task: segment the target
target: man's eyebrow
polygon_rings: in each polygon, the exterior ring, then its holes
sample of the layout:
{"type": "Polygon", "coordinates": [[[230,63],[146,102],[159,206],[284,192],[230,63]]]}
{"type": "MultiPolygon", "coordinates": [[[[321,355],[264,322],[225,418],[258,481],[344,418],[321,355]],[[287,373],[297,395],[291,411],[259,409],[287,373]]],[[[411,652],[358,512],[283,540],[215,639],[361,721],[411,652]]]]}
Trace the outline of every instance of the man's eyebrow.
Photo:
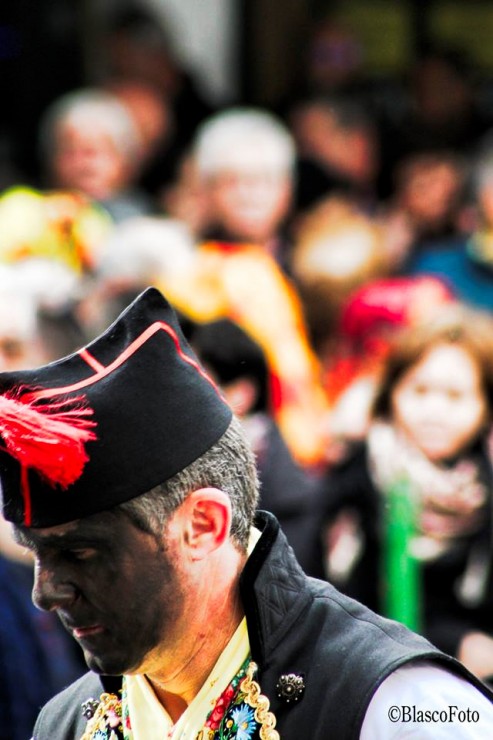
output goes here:
{"type": "Polygon", "coordinates": [[[30,549],[34,549],[42,547],[63,548],[85,545],[94,545],[106,542],[106,536],[100,532],[98,536],[95,532],[89,533],[68,532],[60,535],[46,535],[38,537],[29,532],[15,529],[15,540],[21,545],[30,549]]]}

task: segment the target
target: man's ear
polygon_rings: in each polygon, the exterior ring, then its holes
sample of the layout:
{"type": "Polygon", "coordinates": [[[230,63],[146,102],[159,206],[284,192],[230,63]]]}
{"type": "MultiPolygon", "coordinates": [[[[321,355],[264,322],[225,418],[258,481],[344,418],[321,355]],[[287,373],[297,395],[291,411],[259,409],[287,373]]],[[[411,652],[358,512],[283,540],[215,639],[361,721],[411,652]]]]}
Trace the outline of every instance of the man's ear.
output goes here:
{"type": "Polygon", "coordinates": [[[180,508],[181,530],[183,534],[183,541],[188,550],[192,560],[200,560],[216,550],[228,540],[231,528],[232,512],[230,497],[224,491],[214,488],[201,488],[188,495],[180,508]]]}

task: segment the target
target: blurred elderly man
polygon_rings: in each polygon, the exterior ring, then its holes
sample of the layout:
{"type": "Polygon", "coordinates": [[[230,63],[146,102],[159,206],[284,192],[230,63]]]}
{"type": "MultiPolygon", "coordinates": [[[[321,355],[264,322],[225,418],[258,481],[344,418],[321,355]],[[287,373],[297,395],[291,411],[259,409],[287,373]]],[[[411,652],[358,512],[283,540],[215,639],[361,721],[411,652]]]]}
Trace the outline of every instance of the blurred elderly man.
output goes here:
{"type": "Polygon", "coordinates": [[[75,190],[102,204],[116,221],[151,212],[152,207],[146,196],[134,187],[143,162],[143,154],[139,130],[131,114],[117,96],[102,90],[87,88],[70,93],[55,101],[46,112],[41,125],[41,147],[49,185],[58,189],[75,190]]]}

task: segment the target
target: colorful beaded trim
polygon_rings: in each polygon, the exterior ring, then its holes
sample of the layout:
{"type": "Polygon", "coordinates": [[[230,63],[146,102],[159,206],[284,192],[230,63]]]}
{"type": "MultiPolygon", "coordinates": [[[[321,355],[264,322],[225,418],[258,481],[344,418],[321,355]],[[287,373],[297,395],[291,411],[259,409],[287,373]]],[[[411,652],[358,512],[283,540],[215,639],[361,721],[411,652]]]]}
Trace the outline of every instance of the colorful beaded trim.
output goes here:
{"type": "MultiPolygon", "coordinates": [[[[196,740],[253,740],[258,737],[262,740],[280,740],[280,735],[275,729],[276,719],[270,708],[269,699],[261,693],[260,685],[253,679],[258,670],[257,665],[248,658],[209,712],[203,728],[196,736],[196,740]]],[[[131,737],[130,717],[122,717],[122,700],[116,694],[102,693],[99,702],[89,699],[82,707],[84,715],[88,717],[88,724],[84,733],[80,740],[122,740],[126,737],[131,737]]]]}

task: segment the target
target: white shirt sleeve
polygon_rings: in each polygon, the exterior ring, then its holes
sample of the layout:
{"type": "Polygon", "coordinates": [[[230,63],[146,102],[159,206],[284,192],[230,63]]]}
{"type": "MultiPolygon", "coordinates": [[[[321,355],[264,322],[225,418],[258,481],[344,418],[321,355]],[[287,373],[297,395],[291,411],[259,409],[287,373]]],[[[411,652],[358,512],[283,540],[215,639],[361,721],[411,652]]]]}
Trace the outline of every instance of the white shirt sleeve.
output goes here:
{"type": "Polygon", "coordinates": [[[493,737],[493,704],[474,687],[465,680],[432,663],[421,663],[399,668],[382,683],[371,700],[364,719],[359,740],[427,739],[440,740],[483,740],[493,737]]]}

